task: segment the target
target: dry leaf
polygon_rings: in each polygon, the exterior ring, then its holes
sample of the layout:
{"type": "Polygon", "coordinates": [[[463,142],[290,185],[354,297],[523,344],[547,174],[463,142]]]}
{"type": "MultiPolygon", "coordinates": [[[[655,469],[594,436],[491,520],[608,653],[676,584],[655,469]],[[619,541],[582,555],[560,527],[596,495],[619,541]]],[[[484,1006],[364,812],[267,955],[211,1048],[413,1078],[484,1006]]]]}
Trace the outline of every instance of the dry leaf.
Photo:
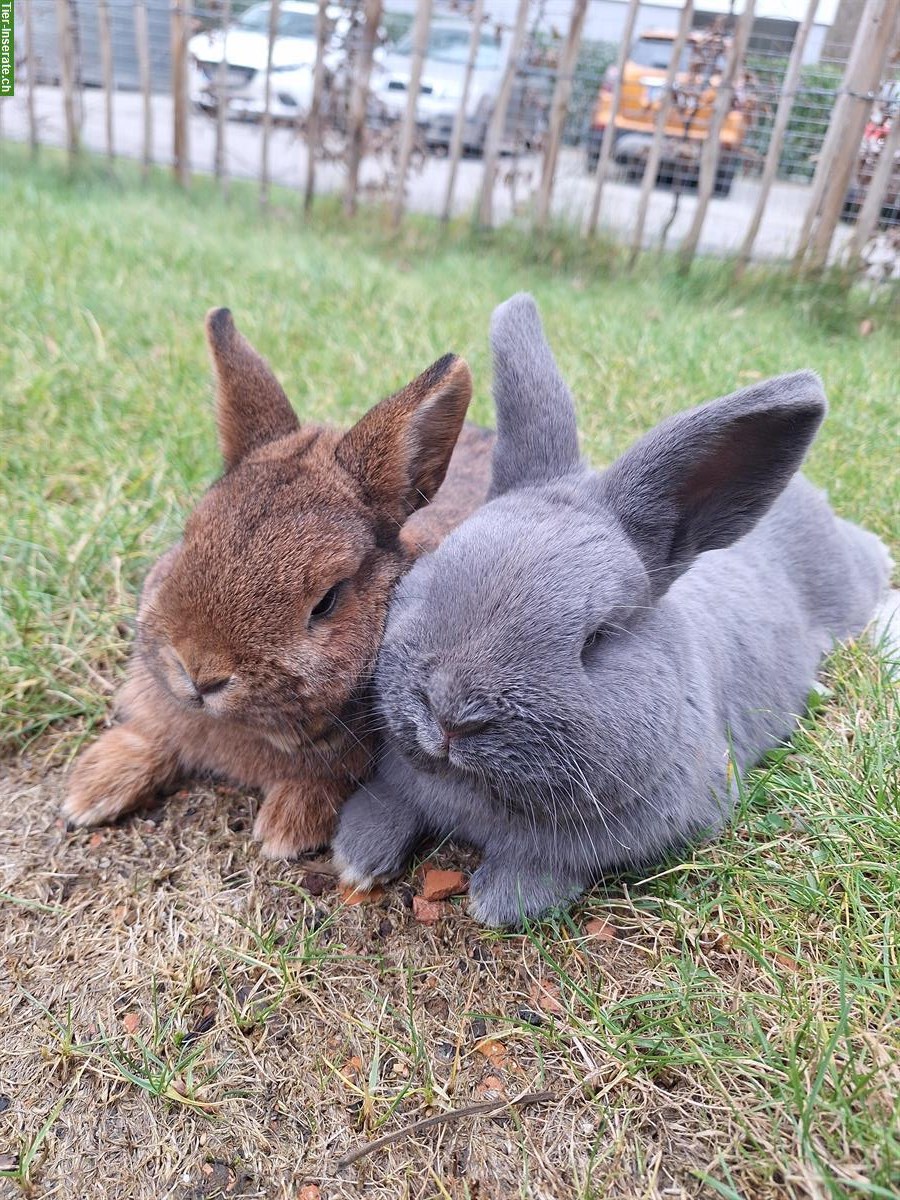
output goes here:
{"type": "Polygon", "coordinates": [[[616,939],[617,935],[616,929],[608,918],[593,918],[586,923],[585,930],[586,934],[593,939],[609,941],[616,939]]]}
{"type": "Polygon", "coordinates": [[[128,1034],[134,1034],[140,1026],[140,1015],[135,1012],[127,1012],[122,1020],[123,1027],[128,1034]]]}
{"type": "Polygon", "coordinates": [[[775,962],[786,969],[797,972],[799,968],[797,960],[787,954],[778,951],[774,956],[775,962]]]}
{"type": "Polygon", "coordinates": [[[354,1055],[347,1060],[342,1068],[342,1072],[345,1076],[354,1077],[358,1076],[362,1070],[362,1062],[359,1056],[354,1055]]]}
{"type": "Polygon", "coordinates": [[[319,1187],[314,1184],[307,1184],[301,1187],[297,1195],[297,1200],[320,1200],[321,1194],[319,1187]]]}
{"type": "Polygon", "coordinates": [[[507,1049],[503,1043],[497,1039],[487,1038],[476,1044],[475,1051],[485,1057],[494,1067],[501,1068],[505,1065],[508,1057],[507,1049]]]}
{"type": "Polygon", "coordinates": [[[415,920],[422,924],[431,925],[436,924],[446,910],[446,905],[441,902],[431,901],[419,896],[413,896],[413,913],[415,920]]]}
{"type": "Polygon", "coordinates": [[[351,886],[342,884],[340,890],[341,896],[345,904],[349,906],[375,902],[384,896],[384,889],[380,885],[376,885],[368,891],[360,891],[351,886]]]}
{"type": "Polygon", "coordinates": [[[436,901],[448,899],[449,897],[463,894],[467,890],[468,882],[466,877],[461,871],[445,870],[430,868],[425,871],[422,888],[422,897],[428,901],[436,901]]]}
{"type": "Polygon", "coordinates": [[[560,989],[556,983],[549,981],[539,983],[535,982],[530,989],[529,996],[532,1005],[541,1010],[556,1015],[562,1014],[565,1010],[561,1000],[560,989]]]}

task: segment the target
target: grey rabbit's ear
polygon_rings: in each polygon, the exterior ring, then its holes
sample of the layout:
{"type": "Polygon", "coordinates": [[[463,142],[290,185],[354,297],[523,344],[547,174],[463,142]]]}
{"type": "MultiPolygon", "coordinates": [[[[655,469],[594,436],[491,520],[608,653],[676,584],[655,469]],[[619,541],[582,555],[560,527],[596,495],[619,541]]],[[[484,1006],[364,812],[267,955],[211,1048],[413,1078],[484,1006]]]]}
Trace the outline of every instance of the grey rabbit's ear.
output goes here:
{"type": "Polygon", "coordinates": [[[820,379],[809,370],[769,380],[668,419],[634,445],[599,478],[600,497],[629,533],[648,570],[657,597],[703,552],[727,546],[751,530],[798,470],[828,407],[820,379]]]}
{"type": "Polygon", "coordinates": [[[536,304],[528,293],[519,293],[500,305],[492,315],[491,330],[494,370],[493,392],[497,413],[497,440],[494,453],[490,499],[512,490],[551,481],[577,469],[580,463],[575,413],[571,396],[560,375],[544,333],[536,304]]]}

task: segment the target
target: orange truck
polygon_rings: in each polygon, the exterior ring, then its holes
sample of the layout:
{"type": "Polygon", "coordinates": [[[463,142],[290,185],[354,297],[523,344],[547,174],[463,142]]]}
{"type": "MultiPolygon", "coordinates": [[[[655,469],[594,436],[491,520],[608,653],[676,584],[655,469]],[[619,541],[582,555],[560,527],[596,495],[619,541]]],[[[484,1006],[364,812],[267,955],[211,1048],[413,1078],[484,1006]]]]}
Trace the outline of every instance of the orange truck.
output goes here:
{"type": "MultiPolygon", "coordinates": [[[[674,99],[669,112],[658,182],[672,183],[677,175],[696,184],[700,151],[709,134],[714,103],[729,42],[727,38],[712,39],[708,32],[694,31],[689,35],[675,78],[674,99]]],[[[664,97],[666,75],[674,52],[675,30],[659,30],[644,31],[633,45],[624,68],[619,109],[614,122],[613,160],[625,168],[627,178],[640,178],[646,162],[658,112],[664,97]]],[[[737,88],[735,101],[725,120],[720,137],[720,154],[715,189],[717,195],[728,196],[740,158],[740,149],[751,123],[749,108],[737,88]]],[[[616,70],[613,66],[605,74],[593,111],[587,139],[587,170],[596,170],[600,149],[611,122],[616,70]]]]}

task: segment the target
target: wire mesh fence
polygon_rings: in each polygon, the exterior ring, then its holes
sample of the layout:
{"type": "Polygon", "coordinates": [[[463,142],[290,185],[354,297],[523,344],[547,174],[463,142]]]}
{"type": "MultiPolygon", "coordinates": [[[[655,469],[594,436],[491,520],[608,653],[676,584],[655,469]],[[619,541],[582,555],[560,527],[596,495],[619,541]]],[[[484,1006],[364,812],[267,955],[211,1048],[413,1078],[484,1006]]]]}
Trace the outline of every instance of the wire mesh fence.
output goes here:
{"type": "Polygon", "coordinates": [[[317,193],[342,193],[348,214],[368,195],[388,199],[395,224],[409,207],[445,217],[468,213],[484,226],[511,219],[542,226],[561,220],[589,235],[602,228],[639,251],[662,246],[679,250],[686,266],[697,250],[749,258],[793,258],[799,269],[817,269],[829,260],[896,275],[900,234],[900,54],[898,50],[898,0],[856,0],[858,18],[829,26],[817,18],[817,0],[791,0],[792,19],[762,16],[752,0],[730,14],[706,12],[687,0],[679,8],[621,0],[397,0],[406,10],[386,8],[392,0],[202,0],[18,0],[16,96],[2,101],[3,135],[65,145],[74,156],[84,148],[172,165],[184,184],[193,170],[258,179],[264,205],[274,182],[298,189],[307,208],[317,193]]]}

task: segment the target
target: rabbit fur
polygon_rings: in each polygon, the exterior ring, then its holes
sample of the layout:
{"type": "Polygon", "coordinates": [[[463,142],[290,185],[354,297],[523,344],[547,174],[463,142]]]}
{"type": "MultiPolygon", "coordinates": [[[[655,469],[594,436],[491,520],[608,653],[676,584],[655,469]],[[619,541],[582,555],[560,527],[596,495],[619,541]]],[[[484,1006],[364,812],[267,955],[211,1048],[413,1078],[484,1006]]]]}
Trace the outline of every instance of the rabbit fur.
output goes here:
{"type": "Polygon", "coordinates": [[[489,478],[490,433],[466,425],[446,485],[428,511],[420,511],[441,486],[471,398],[471,376],[465,361],[448,354],[405,388],[374,407],[348,432],[299,421],[269,366],[239,333],[227,309],[217,309],[207,316],[207,337],[217,380],[216,414],[225,469],[189,517],[182,540],[159,559],[149,573],[140,599],[135,646],[117,704],[119,721],[80,756],[70,778],[63,812],[74,826],[110,821],[148,801],[184,775],[211,774],[265,793],[253,832],[268,857],[293,856],[328,842],[340,804],[370,769],[377,739],[371,709],[370,679],[393,586],[415,557],[483,501],[489,478]]]}
{"type": "Polygon", "coordinates": [[[591,471],[580,461],[573,403],[551,356],[533,300],[520,294],[497,309],[491,325],[498,425],[490,501],[416,564],[395,592],[376,671],[378,704],[391,734],[376,773],[343,807],[334,853],[345,882],[361,887],[398,874],[421,839],[452,837],[483,852],[470,886],[470,909],[485,924],[512,925],[565,905],[603,874],[645,866],[721,829],[737,796],[734,770],[743,771],[791,734],[825,653],[866,626],[888,582],[891,560],[877,537],[835,515],[822,492],[796,473],[827,410],[821,382],[811,371],[781,376],[664,420],[604,472],[591,471]]]}

